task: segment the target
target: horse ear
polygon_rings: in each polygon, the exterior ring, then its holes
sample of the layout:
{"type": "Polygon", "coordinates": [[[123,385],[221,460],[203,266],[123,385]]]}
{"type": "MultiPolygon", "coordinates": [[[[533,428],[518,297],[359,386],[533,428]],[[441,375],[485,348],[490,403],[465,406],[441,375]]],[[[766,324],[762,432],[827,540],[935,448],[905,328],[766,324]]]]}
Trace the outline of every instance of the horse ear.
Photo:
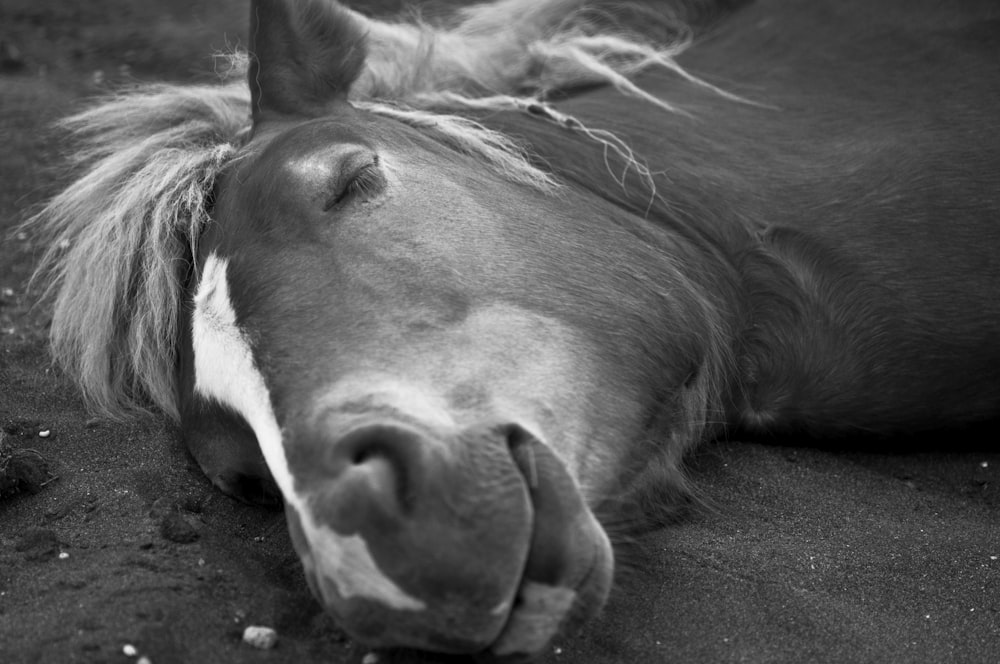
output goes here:
{"type": "Polygon", "coordinates": [[[251,3],[249,80],[254,125],[269,117],[290,115],[307,116],[319,115],[334,101],[345,99],[353,82],[358,78],[365,64],[366,52],[365,29],[349,11],[333,0],[255,0],[251,3]]]}

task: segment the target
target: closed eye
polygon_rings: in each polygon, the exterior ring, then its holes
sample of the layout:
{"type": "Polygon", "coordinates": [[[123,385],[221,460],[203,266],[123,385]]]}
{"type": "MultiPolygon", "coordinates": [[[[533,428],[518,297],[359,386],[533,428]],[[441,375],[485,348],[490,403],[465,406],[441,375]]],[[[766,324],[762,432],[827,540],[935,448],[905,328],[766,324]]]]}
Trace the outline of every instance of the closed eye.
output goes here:
{"type": "Polygon", "coordinates": [[[369,200],[381,192],[385,186],[385,177],[381,169],[378,155],[372,155],[371,160],[367,163],[354,171],[349,178],[345,180],[344,184],[340,185],[334,195],[325,204],[322,210],[326,211],[351,201],[356,200],[364,201],[369,200]]]}

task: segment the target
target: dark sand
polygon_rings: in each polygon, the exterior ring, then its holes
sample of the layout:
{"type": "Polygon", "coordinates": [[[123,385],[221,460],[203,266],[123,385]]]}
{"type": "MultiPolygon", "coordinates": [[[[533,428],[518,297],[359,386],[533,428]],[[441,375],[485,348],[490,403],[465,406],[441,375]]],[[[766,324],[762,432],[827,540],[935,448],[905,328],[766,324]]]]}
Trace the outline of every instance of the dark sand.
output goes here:
{"type": "MultiPolygon", "coordinates": [[[[0,663],[136,662],[122,650],[128,643],[154,664],[217,662],[359,663],[368,650],[347,640],[309,596],[280,514],[244,506],[214,491],[186,455],[175,432],[157,421],[127,425],[91,420],[70,384],[49,367],[45,345],[47,313],[25,289],[37,248],[30,237],[10,234],[27,209],[55,189],[56,143],[42,132],[46,123],[71,109],[76,99],[126,75],[144,79],[205,79],[212,66],[205,54],[239,40],[245,30],[243,1],[3,0],[0,15],[0,206],[0,290],[0,325],[0,425],[8,447],[37,450],[50,460],[54,479],[38,491],[0,498],[0,663]],[[242,629],[251,624],[272,626],[281,637],[275,650],[257,651],[240,642],[242,629]]],[[[942,437],[936,451],[897,455],[730,443],[707,446],[693,462],[693,471],[708,507],[649,537],[600,622],[558,645],[545,661],[577,664],[623,662],[1000,662],[1000,453],[956,452],[968,439],[942,437]]],[[[410,661],[411,655],[382,655],[380,661],[410,661]]]]}

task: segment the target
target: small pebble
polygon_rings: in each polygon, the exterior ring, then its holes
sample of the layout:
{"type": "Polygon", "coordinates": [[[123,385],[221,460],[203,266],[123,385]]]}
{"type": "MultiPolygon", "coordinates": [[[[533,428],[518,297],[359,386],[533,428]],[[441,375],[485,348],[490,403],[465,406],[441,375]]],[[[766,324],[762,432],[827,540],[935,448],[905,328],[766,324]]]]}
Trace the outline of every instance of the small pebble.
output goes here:
{"type": "Polygon", "coordinates": [[[377,654],[373,652],[369,652],[364,656],[362,660],[362,664],[377,664],[379,658],[377,654]]]}
{"type": "Polygon", "coordinates": [[[42,430],[38,432],[38,436],[41,438],[47,438],[51,435],[51,431],[46,429],[47,430],[42,430]]]}
{"type": "Polygon", "coordinates": [[[252,647],[264,650],[271,649],[276,645],[278,638],[277,632],[272,628],[261,626],[247,626],[243,633],[243,641],[252,647]]]}
{"type": "Polygon", "coordinates": [[[989,465],[988,461],[983,461],[980,463],[980,467],[984,469],[988,468],[990,466],[989,465]]]}
{"type": "Polygon", "coordinates": [[[152,664],[152,662],[150,658],[146,656],[143,656],[136,660],[136,664],[152,664]]]}
{"type": "Polygon", "coordinates": [[[125,644],[122,648],[123,654],[128,657],[135,657],[138,653],[138,652],[135,646],[131,644],[125,644]]]}
{"type": "Polygon", "coordinates": [[[69,558],[70,554],[67,552],[60,552],[57,557],[61,560],[65,560],[69,558]]]}

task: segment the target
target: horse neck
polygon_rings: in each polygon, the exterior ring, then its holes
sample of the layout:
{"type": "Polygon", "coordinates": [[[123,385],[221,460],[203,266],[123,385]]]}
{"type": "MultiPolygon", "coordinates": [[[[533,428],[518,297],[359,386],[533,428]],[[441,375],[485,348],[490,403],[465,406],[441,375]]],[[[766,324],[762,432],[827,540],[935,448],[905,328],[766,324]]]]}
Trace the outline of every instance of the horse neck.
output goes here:
{"type": "MultiPolygon", "coordinates": [[[[524,139],[543,164],[578,191],[593,193],[628,213],[631,232],[644,244],[657,246],[666,272],[679,270],[712,329],[720,331],[713,343],[713,400],[727,422],[758,430],[836,421],[859,404],[837,401],[847,385],[856,383],[864,367],[844,365],[859,337],[828,328],[820,322],[856,310],[833,293],[814,288],[817,284],[857,285],[849,263],[843,263],[835,250],[796,228],[813,202],[837,195],[805,188],[816,158],[790,151],[755,151],[753,137],[739,136],[740,127],[771,131],[769,112],[689,90],[689,99],[700,111],[692,115],[673,114],[608,89],[592,91],[558,105],[559,110],[596,132],[561,128],[527,115],[501,114],[483,120],[524,139]],[[632,149],[636,164],[601,140],[632,149]]],[[[863,327],[865,317],[859,314],[857,326],[863,327]]],[[[855,287],[844,291],[864,295],[855,287]]]]}
{"type": "Polygon", "coordinates": [[[497,113],[480,120],[524,141],[541,166],[580,191],[591,192],[631,213],[635,233],[661,246],[727,317],[737,360],[723,382],[732,399],[729,418],[753,430],[795,429],[890,431],[994,414],[997,397],[985,379],[1000,370],[1000,355],[969,355],[970,344],[989,349],[995,334],[983,309],[1000,310],[980,292],[960,285],[986,282],[968,266],[993,264],[996,205],[984,173],[995,172],[997,157],[989,132],[997,91],[981,82],[995,79],[996,60],[986,40],[970,40],[963,20],[942,26],[940,12],[968,13],[970,24],[989,15],[988,3],[910,10],[900,2],[898,28],[864,23],[865,12],[840,10],[832,17],[795,2],[771,18],[771,3],[755,4],[736,14],[719,32],[685,52],[683,61],[692,71],[709,72],[731,82],[754,81],[747,95],[773,106],[740,103],[672,76],[654,73],[637,76],[637,87],[686,111],[675,114],[609,87],[580,92],[552,104],[576,123],[559,125],[525,113],[497,113]],[[652,178],[654,188],[607,143],[630,147],[652,178]],[[956,219],[956,210],[962,210],[964,235],[940,231],[940,219],[956,219]],[[933,34],[920,58],[914,56],[915,36],[933,34]],[[942,338],[941,320],[965,346],[942,338]],[[938,415],[930,415],[926,403],[939,403],[938,415]],[[908,237],[908,250],[898,246],[901,237],[908,237]],[[962,240],[974,232],[981,241],[962,240]]]}
{"type": "MultiPolygon", "coordinates": [[[[907,128],[920,127],[924,115],[900,108],[891,120],[875,114],[853,123],[848,102],[836,109],[814,108],[807,114],[734,103],[685,86],[678,93],[691,115],[667,114],[632,101],[626,107],[610,90],[579,97],[564,106],[586,123],[597,123],[637,150],[654,176],[657,196],[652,203],[634,172],[622,184],[611,178],[584,186],[643,217],[643,226],[670,239],[669,251],[686,255],[680,263],[729,316],[736,361],[724,382],[729,423],[749,433],[810,431],[813,435],[883,434],[942,426],[945,422],[978,419],[995,410],[995,391],[965,377],[975,370],[962,346],[943,341],[939,321],[947,319],[955,333],[985,344],[993,333],[980,316],[963,320],[948,313],[982,308],[957,285],[969,280],[969,265],[989,263],[989,240],[973,248],[939,231],[938,221],[966,209],[966,224],[992,238],[995,206],[983,197],[976,178],[941,180],[939,166],[908,139],[907,128]],[[932,237],[926,247],[910,243],[910,251],[898,248],[899,237],[932,237]],[[975,255],[967,260],[920,261],[921,252],[945,258],[975,255]],[[925,403],[939,403],[939,411],[928,413],[925,403]],[[984,201],[978,210],[967,201],[984,201]]],[[[977,131],[983,120],[970,111],[953,127],[935,125],[920,139],[938,151],[986,165],[996,158],[977,131]]],[[[588,166],[592,181],[601,168],[615,172],[597,153],[588,166]]],[[[998,366],[1000,358],[978,358],[987,367],[998,366]]],[[[568,164],[565,172],[579,179],[579,167],[568,164]]],[[[794,108],[798,97],[786,89],[788,105],[794,108]]],[[[957,170],[967,166],[956,161],[949,166],[957,170]]],[[[588,163],[574,154],[573,163],[588,163]]]]}

